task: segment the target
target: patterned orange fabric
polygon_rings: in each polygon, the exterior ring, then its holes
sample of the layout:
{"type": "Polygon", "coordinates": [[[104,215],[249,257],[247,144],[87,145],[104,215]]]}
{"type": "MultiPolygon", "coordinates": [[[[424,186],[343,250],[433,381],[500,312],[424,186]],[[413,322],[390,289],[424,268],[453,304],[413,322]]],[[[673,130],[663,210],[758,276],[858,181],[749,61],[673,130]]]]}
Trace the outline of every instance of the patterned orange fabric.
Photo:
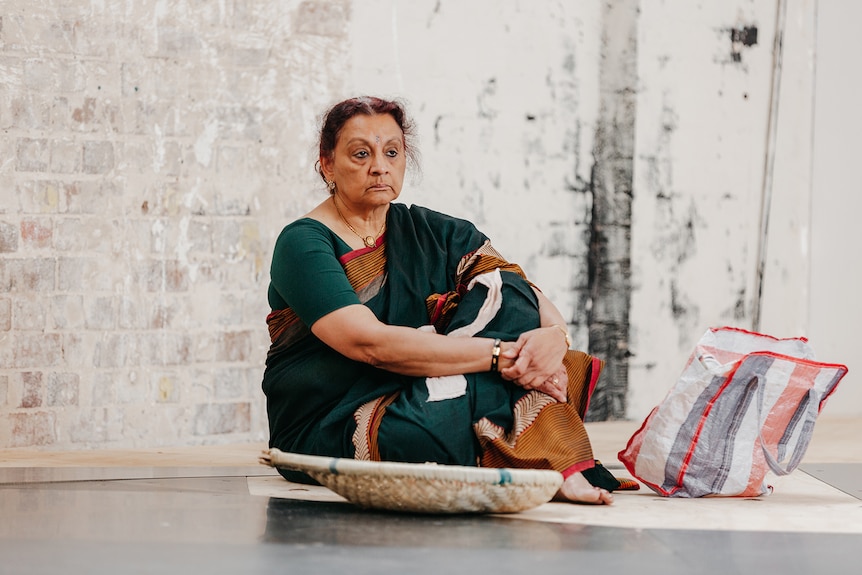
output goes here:
{"type": "Polygon", "coordinates": [[[353,414],[357,425],[353,438],[353,442],[355,449],[354,459],[361,460],[380,461],[381,459],[377,442],[378,430],[387,406],[396,400],[400,392],[394,393],[382,396],[363,405],[353,414]]]}
{"type": "Polygon", "coordinates": [[[289,308],[280,310],[276,310],[269,314],[266,319],[271,342],[274,343],[281,337],[290,326],[300,320],[294,311],[289,308]]]}
{"type": "Polygon", "coordinates": [[[594,466],[594,460],[589,440],[583,422],[583,415],[587,410],[589,396],[605,363],[582,352],[570,350],[564,360],[569,378],[567,403],[559,403],[543,393],[531,391],[515,404],[513,428],[508,432],[486,419],[479,420],[474,427],[483,451],[481,465],[485,467],[507,467],[549,469],[560,471],[566,477],[594,466]]]}
{"type": "MultiPolygon", "coordinates": [[[[357,250],[344,255],[339,260],[344,268],[348,280],[361,299],[363,303],[375,295],[379,289],[379,284],[385,273],[387,259],[385,245],[381,248],[376,247],[357,250]]],[[[385,234],[378,240],[378,245],[382,244],[385,240],[385,234]]]]}

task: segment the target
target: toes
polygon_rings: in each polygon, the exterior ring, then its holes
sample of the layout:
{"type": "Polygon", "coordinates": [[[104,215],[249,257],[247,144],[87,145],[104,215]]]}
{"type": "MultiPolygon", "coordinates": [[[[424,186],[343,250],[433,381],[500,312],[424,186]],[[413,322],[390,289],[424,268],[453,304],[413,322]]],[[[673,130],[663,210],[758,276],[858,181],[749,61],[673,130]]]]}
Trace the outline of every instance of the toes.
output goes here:
{"type": "Polygon", "coordinates": [[[600,488],[596,488],[599,493],[599,497],[597,503],[608,505],[612,504],[614,499],[612,494],[606,490],[600,488]]]}

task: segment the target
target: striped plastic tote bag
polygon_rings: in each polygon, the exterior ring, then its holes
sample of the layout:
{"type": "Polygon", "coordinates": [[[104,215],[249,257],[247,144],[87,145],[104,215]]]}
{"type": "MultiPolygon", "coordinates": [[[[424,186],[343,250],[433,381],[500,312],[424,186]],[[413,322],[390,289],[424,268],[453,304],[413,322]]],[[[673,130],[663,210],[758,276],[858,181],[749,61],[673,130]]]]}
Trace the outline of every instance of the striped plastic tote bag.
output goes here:
{"type": "Polygon", "coordinates": [[[634,476],[658,494],[669,497],[734,496],[758,496],[772,491],[764,480],[768,471],[785,476],[799,465],[812,435],[816,417],[847,371],[847,366],[817,362],[806,338],[777,338],[740,329],[725,327],[709,329],[697,344],[677,382],[662,402],[650,414],[619,455],[620,460],[634,476]]]}

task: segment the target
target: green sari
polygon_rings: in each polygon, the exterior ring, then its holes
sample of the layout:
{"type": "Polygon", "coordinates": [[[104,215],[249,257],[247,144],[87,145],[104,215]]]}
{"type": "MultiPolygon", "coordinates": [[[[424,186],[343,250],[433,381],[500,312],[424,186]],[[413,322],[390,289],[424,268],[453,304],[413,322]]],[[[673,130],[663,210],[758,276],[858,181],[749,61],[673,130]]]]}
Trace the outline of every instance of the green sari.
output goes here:
{"type": "MultiPolygon", "coordinates": [[[[565,476],[594,467],[594,459],[582,420],[603,363],[583,353],[570,350],[565,361],[569,377],[569,401],[561,403],[540,392],[524,390],[491,371],[464,375],[463,391],[442,399],[429,397],[433,381],[392,373],[346,358],[316,338],[303,320],[313,324],[315,295],[327,293],[315,280],[315,269],[295,269],[305,282],[289,286],[273,286],[288,305],[271,313],[267,320],[272,341],[263,381],[271,434],[270,446],[286,451],[337,457],[482,466],[556,469],[565,476]],[[302,302],[295,311],[290,301],[302,302]]],[[[420,207],[391,204],[385,232],[375,247],[330,254],[338,261],[359,303],[366,304],[383,323],[417,328],[433,324],[439,333],[451,334],[472,325],[493,289],[480,284],[468,290],[469,281],[489,273],[499,273],[500,309],[474,335],[512,341],[525,331],[539,327],[538,299],[518,266],[506,262],[472,224],[420,207]]],[[[304,245],[293,245],[288,226],[280,239],[282,250],[304,250],[304,245]]],[[[320,224],[305,222],[330,235],[334,247],[341,242],[320,224]]],[[[274,255],[273,277],[286,277],[284,273],[274,255]]]]}

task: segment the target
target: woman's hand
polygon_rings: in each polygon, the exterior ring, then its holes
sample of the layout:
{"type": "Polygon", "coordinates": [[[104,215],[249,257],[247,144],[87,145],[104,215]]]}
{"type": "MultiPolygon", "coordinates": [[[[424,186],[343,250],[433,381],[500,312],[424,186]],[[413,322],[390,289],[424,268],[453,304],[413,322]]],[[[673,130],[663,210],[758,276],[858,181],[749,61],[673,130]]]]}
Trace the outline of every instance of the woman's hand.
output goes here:
{"type": "Polygon", "coordinates": [[[562,363],[567,347],[566,341],[561,335],[559,328],[552,326],[532,330],[522,334],[514,344],[504,347],[501,354],[501,367],[500,372],[503,377],[526,389],[537,389],[564,401],[566,377],[562,363]],[[558,383],[553,383],[555,376],[558,383]]]}
{"type": "Polygon", "coordinates": [[[568,378],[565,367],[561,367],[560,370],[549,379],[544,382],[538,387],[535,388],[536,390],[547,394],[555,399],[559,402],[564,403],[567,401],[567,390],[568,378]]]}

